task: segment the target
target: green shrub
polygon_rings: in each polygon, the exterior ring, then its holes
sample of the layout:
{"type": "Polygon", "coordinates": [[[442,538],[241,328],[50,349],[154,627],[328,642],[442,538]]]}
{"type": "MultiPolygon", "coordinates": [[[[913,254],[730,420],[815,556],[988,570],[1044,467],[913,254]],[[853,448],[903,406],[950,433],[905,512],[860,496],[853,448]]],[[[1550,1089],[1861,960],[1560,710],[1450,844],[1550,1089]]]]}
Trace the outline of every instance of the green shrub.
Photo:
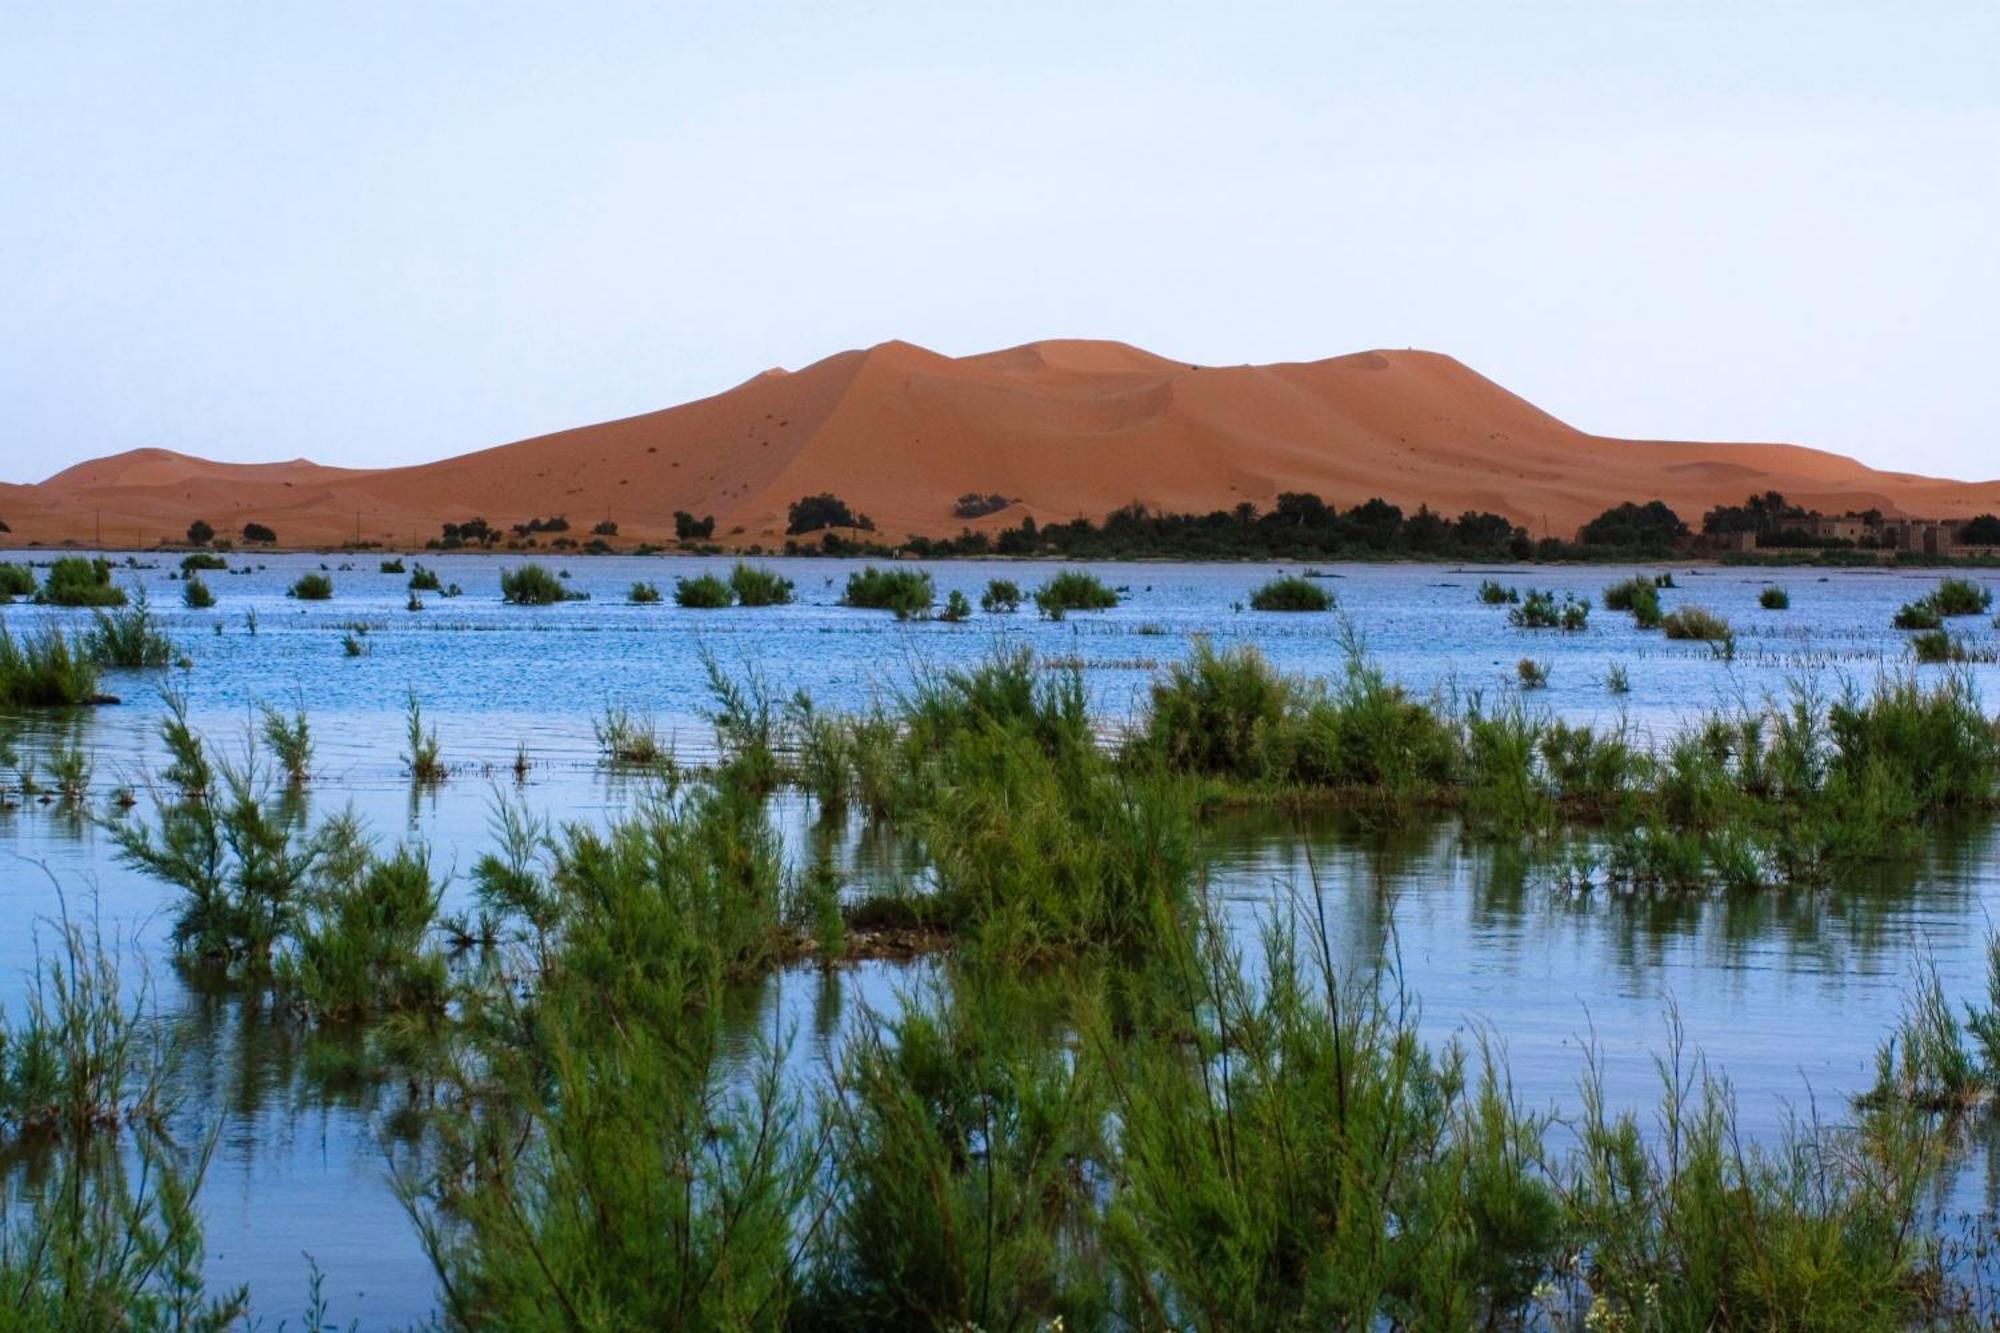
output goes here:
{"type": "Polygon", "coordinates": [[[720,609],[732,606],[735,593],[729,584],[716,575],[706,573],[690,578],[676,578],[675,601],[681,607],[693,609],[720,609]]]}
{"type": "Polygon", "coordinates": [[[227,561],[220,555],[205,551],[189,553],[180,562],[181,571],[185,574],[197,571],[214,571],[227,569],[227,561]]]}
{"type": "Polygon", "coordinates": [[[1733,632],[1726,618],[1698,606],[1687,606],[1670,613],[1664,618],[1662,626],[1667,638],[1674,640],[1690,640],[1714,642],[1727,642],[1733,638],[1733,632]]]}
{"type": "Polygon", "coordinates": [[[1918,663],[1937,664],[1968,661],[1973,657],[1964,643],[1941,628],[1921,632],[1913,636],[1910,641],[1911,650],[1918,663]]]}
{"type": "Polygon", "coordinates": [[[1788,593],[1784,588],[1774,585],[1764,587],[1759,594],[1759,603],[1762,608],[1768,610],[1789,610],[1790,602],[1788,593]]]}
{"type": "Polygon", "coordinates": [[[1021,604],[1022,594],[1018,585],[1011,580],[995,579],[989,581],[980,599],[981,610],[990,614],[1016,612],[1021,604]]]}
{"type": "Polygon", "coordinates": [[[425,567],[418,563],[412,569],[408,583],[408,589],[412,592],[443,592],[440,577],[434,570],[425,567]]]}
{"type": "Polygon", "coordinates": [[[1991,589],[1963,578],[1949,577],[1942,580],[1929,599],[1932,605],[1942,617],[1953,617],[1985,614],[1992,607],[1991,589]]]}
{"type": "Polygon", "coordinates": [[[902,568],[880,569],[868,566],[849,575],[841,603],[850,607],[893,611],[898,619],[907,619],[928,614],[935,601],[934,585],[931,575],[923,570],[902,568]]]}
{"type": "Polygon", "coordinates": [[[289,587],[287,595],[300,600],[330,600],[334,593],[334,585],[330,575],[318,572],[309,572],[302,575],[289,587]]]}
{"type": "Polygon", "coordinates": [[[728,582],[739,604],[746,607],[763,607],[789,604],[793,599],[793,583],[771,570],[739,562],[732,569],[728,582]]]}
{"type": "Polygon", "coordinates": [[[634,581],[628,592],[628,601],[634,605],[659,603],[662,599],[662,593],[656,584],[644,581],[634,581]]]}
{"type": "Polygon", "coordinates": [[[1525,658],[1517,662],[1516,675],[1522,689],[1544,689],[1548,683],[1550,668],[1548,663],[1525,658]]]}
{"type": "Polygon", "coordinates": [[[37,583],[32,568],[26,565],[0,562],[0,603],[8,602],[17,597],[32,596],[36,590],[37,583]]]}
{"type": "Polygon", "coordinates": [[[402,574],[406,572],[405,564],[400,557],[379,561],[379,572],[383,574],[402,574]]]}
{"type": "Polygon", "coordinates": [[[90,702],[97,694],[97,665],[83,645],[73,643],[58,626],[46,626],[18,639],[4,623],[0,621],[0,707],[64,707],[90,702]]]}
{"type": "Polygon", "coordinates": [[[1050,619],[1060,619],[1069,611],[1110,609],[1119,603],[1119,595],[1095,576],[1084,570],[1064,570],[1054,575],[1035,592],[1034,601],[1041,614],[1050,619]]]}
{"type": "Polygon", "coordinates": [[[1477,594],[1481,602],[1487,605],[1502,605],[1518,603],[1519,597],[1518,591],[1492,580],[1483,580],[1479,586],[1477,594]]]}
{"type": "Polygon", "coordinates": [[[126,593],[111,582],[112,566],[108,560],[64,557],[57,560],[49,567],[37,600],[45,604],[70,607],[113,607],[126,605],[126,593]]]}
{"type": "Polygon", "coordinates": [[[502,571],[500,578],[503,601],[510,604],[524,606],[547,606],[574,598],[558,576],[539,564],[529,562],[512,569],[502,571]]]}
{"type": "Polygon", "coordinates": [[[1904,604],[1892,620],[1893,627],[1900,630],[1924,630],[1933,631],[1942,629],[1942,616],[1930,599],[1926,598],[1904,604]]]}
{"type": "Polygon", "coordinates": [[[939,614],[939,619],[948,623],[961,623],[970,618],[972,608],[970,602],[962,590],[953,589],[948,596],[945,607],[939,614]]]}
{"type": "Polygon", "coordinates": [[[189,574],[184,583],[182,591],[184,604],[187,608],[198,610],[211,608],[215,603],[214,593],[198,575],[189,574]]]}
{"type": "Polygon", "coordinates": [[[1659,592],[1660,584],[1658,580],[1640,574],[1606,588],[1603,601],[1608,610],[1623,610],[1631,613],[1638,627],[1642,629],[1660,628],[1662,621],[1662,608],[1659,592]]]}
{"type": "Polygon", "coordinates": [[[252,543],[273,544],[278,540],[274,530],[264,524],[248,521],[242,528],[242,537],[245,542],[252,543]]]}
{"type": "Polygon", "coordinates": [[[1330,610],[1334,603],[1332,594],[1311,580],[1295,576],[1273,578],[1252,592],[1249,604],[1253,610],[1280,612],[1321,612],[1330,610]]]}
{"type": "Polygon", "coordinates": [[[1518,628],[1535,629],[1556,628],[1572,632],[1587,628],[1589,604],[1576,598],[1573,594],[1565,593],[1561,602],[1557,603],[1555,593],[1530,588],[1520,605],[1511,608],[1508,613],[1509,623],[1518,628]]]}
{"type": "Polygon", "coordinates": [[[99,665],[131,669],[166,667],[176,658],[175,645],[162,631],[143,594],[135,605],[127,609],[111,611],[98,610],[93,613],[95,624],[85,637],[85,649],[99,665]]]}

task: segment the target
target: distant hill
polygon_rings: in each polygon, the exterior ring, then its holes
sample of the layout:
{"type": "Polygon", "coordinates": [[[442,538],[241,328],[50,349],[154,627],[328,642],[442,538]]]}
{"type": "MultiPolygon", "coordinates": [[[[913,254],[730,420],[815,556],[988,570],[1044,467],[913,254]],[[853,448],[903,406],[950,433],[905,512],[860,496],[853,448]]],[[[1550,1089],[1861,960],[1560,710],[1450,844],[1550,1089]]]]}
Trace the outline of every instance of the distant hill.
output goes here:
{"type": "Polygon", "coordinates": [[[0,486],[1,540],[149,545],[202,517],[227,535],[251,519],[274,528],[285,545],[335,544],[355,537],[401,545],[436,536],[442,523],[480,516],[499,526],[561,513],[579,537],[608,517],[626,540],[671,540],[674,510],[717,517],[716,538],[737,544],[782,540],[787,505],[803,495],[832,491],[872,518],[884,536],[929,535],[1101,515],[1132,501],[1179,512],[1271,503],[1280,491],[1311,491],[1344,506],[1378,495],[1405,508],[1497,511],[1540,535],[1565,536],[1612,503],[1661,498],[1694,524],[1706,508],[1769,489],[1823,512],[1878,508],[1892,514],[1953,518],[2000,510],[2000,481],[1958,482],[1874,470],[1846,457],[1793,445],[1643,441],[1594,436],[1573,428],[1444,354],[1373,350],[1310,363],[1195,367],[1112,341],[1050,341],[956,359],[899,341],[835,355],[795,372],[770,370],[711,398],[420,465],[378,470],[327,468],[304,460],[237,466],[149,448],[82,463],[33,486],[0,486]],[[1017,503],[969,524],[952,513],[958,496],[999,493],[1017,503]]]}

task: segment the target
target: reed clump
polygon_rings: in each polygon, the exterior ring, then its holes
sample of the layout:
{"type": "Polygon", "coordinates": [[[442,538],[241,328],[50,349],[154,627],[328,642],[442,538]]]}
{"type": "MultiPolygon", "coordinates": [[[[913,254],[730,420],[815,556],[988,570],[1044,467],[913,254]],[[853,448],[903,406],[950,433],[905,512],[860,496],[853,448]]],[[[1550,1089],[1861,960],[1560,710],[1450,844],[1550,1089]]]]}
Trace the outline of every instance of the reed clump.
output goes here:
{"type": "Polygon", "coordinates": [[[628,601],[635,605],[655,604],[662,601],[662,593],[656,584],[644,581],[635,581],[628,591],[628,601]]]}
{"type": "Polygon", "coordinates": [[[1790,606],[1790,599],[1787,590],[1780,586],[1768,585],[1761,590],[1759,596],[1759,607],[1768,610],[1787,610],[1790,606]]]}
{"type": "Polygon", "coordinates": [[[126,604],[127,594],[111,580],[112,566],[108,560],[79,557],[62,557],[53,562],[46,572],[41,590],[35,595],[38,603],[67,607],[118,607],[126,604]]]}
{"type": "Polygon", "coordinates": [[[793,601],[794,589],[792,582],[769,568],[738,562],[732,569],[729,579],[729,585],[739,605],[746,607],[761,607],[787,605],[793,601]]]}
{"type": "Polygon", "coordinates": [[[311,571],[302,575],[289,586],[287,596],[300,600],[315,601],[332,599],[334,593],[334,584],[329,574],[311,571]]]}
{"type": "Polygon", "coordinates": [[[674,597],[677,605],[688,609],[726,609],[734,603],[734,593],[728,582],[713,574],[703,574],[688,578],[676,578],[674,597]]]}
{"type": "Polygon", "coordinates": [[[1005,614],[1017,611],[1023,599],[1020,587],[1012,580],[994,579],[989,581],[980,598],[980,609],[989,614],[1005,614]]]}
{"type": "Polygon", "coordinates": [[[1061,620],[1068,612],[1106,610],[1118,605],[1120,598],[1117,592],[1088,571],[1080,570],[1063,570],[1050,577],[1032,596],[1039,612],[1048,619],[1061,620]]]}
{"type": "Polygon", "coordinates": [[[17,638],[6,624],[0,622],[0,706],[23,708],[66,707],[90,703],[98,697],[98,665],[86,646],[70,638],[58,625],[45,625],[17,638]]]}
{"type": "Polygon", "coordinates": [[[586,594],[571,592],[563,583],[560,577],[540,564],[529,562],[515,568],[501,571],[500,580],[503,601],[511,605],[528,606],[548,606],[565,601],[582,599],[586,594]]]}
{"type": "Polygon", "coordinates": [[[1482,604],[1495,606],[1515,604],[1519,603],[1519,594],[1517,590],[1488,579],[1481,582],[1477,590],[1477,595],[1482,604]]]}
{"type": "Polygon", "coordinates": [[[1558,629],[1572,632],[1584,630],[1588,624],[1589,603],[1578,599],[1572,593],[1565,593],[1559,603],[1553,591],[1529,589],[1521,603],[1508,611],[1508,622],[1517,628],[1534,629],[1558,629]]]}
{"type": "Polygon", "coordinates": [[[1252,592],[1249,603],[1253,610],[1287,612],[1320,612],[1332,610],[1334,603],[1333,594],[1313,581],[1299,576],[1285,576],[1272,579],[1252,592]]]}
{"type": "Polygon", "coordinates": [[[1690,640],[1712,642],[1725,642],[1733,639],[1733,632],[1727,618],[1699,606],[1685,606],[1677,609],[1664,618],[1662,628],[1667,638],[1673,640],[1690,640]]]}
{"type": "Polygon", "coordinates": [[[93,612],[94,626],[84,637],[85,650],[102,666],[132,669],[166,667],[174,662],[178,654],[173,641],[165,634],[143,595],[131,607],[115,611],[97,610],[93,612]]]}
{"type": "Polygon", "coordinates": [[[199,576],[190,574],[186,579],[183,586],[183,604],[189,609],[199,610],[212,608],[215,603],[215,596],[211,588],[199,576]]]}
{"type": "Polygon", "coordinates": [[[36,592],[37,582],[33,570],[29,565],[0,562],[0,604],[6,604],[18,597],[32,596],[36,592]]]}
{"type": "Polygon", "coordinates": [[[927,616],[935,602],[935,587],[931,576],[927,571],[912,569],[877,569],[872,565],[848,575],[841,603],[849,607],[892,611],[899,620],[927,616]]]}

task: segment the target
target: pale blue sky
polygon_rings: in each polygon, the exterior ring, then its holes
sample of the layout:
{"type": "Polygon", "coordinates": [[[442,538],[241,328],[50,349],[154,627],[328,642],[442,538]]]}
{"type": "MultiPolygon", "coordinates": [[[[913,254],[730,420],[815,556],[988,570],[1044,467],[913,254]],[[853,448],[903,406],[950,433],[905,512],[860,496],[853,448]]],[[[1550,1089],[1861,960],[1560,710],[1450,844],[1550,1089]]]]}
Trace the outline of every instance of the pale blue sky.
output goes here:
{"type": "Polygon", "coordinates": [[[898,336],[957,355],[1054,335],[1121,338],[1191,362],[1301,360],[1381,345],[1446,350],[1585,429],[1660,437],[1797,440],[1910,471],[2000,477],[2000,5],[1903,3],[1553,4],[911,4],[99,3],[0,3],[0,480],[35,480],[85,456],[153,444],[219,457],[373,465],[433,457],[706,395],[759,371],[898,336]]]}

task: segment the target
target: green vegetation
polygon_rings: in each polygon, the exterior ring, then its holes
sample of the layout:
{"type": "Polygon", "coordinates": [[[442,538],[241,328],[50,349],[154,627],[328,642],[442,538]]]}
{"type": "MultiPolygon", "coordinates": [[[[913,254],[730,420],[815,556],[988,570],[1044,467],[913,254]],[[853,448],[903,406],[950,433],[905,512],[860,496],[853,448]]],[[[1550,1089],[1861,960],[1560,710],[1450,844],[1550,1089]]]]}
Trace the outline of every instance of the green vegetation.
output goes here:
{"type": "Polygon", "coordinates": [[[417,563],[410,572],[408,587],[410,592],[442,592],[440,577],[435,571],[417,563]]]}
{"type": "Polygon", "coordinates": [[[291,785],[300,786],[310,781],[314,747],[309,722],[301,701],[288,716],[267,703],[259,705],[260,735],[272,757],[291,785]]]}
{"type": "Polygon", "coordinates": [[[184,605],[189,609],[199,610],[212,608],[215,603],[214,593],[199,576],[191,573],[185,579],[182,591],[184,605]]]}
{"type": "Polygon", "coordinates": [[[219,554],[205,551],[191,552],[180,561],[180,568],[184,575],[199,571],[219,571],[228,569],[227,560],[219,554]]]}
{"type": "Polygon", "coordinates": [[[716,518],[711,515],[698,520],[691,514],[684,511],[675,511],[674,516],[676,538],[681,541],[706,541],[712,537],[716,518]]]}
{"type": "Polygon", "coordinates": [[[732,606],[735,595],[730,585],[718,576],[706,573],[690,578],[676,578],[675,601],[681,607],[693,609],[720,609],[732,606]]]}
{"type": "Polygon", "coordinates": [[[32,568],[26,565],[0,562],[0,604],[8,603],[17,597],[32,596],[36,590],[37,584],[32,568]]]}
{"type": "Polygon", "coordinates": [[[1992,595],[1989,587],[1961,578],[1949,577],[1942,580],[1929,600],[1943,618],[1986,614],[1992,607],[1992,595]]]}
{"type": "Polygon", "coordinates": [[[970,618],[972,610],[971,603],[962,590],[953,589],[948,596],[943,610],[939,613],[938,618],[947,623],[962,623],[970,618]]]}
{"type": "Polygon", "coordinates": [[[1040,613],[1049,620],[1060,620],[1070,611],[1095,611],[1115,607],[1119,601],[1119,594],[1089,572],[1080,570],[1064,570],[1057,573],[1034,592],[1033,599],[1040,613]]]}
{"type": "Polygon", "coordinates": [[[654,604],[662,602],[662,593],[656,584],[644,581],[634,581],[628,592],[628,601],[633,605],[654,604]]]}
{"type": "Polygon", "coordinates": [[[90,702],[97,697],[98,665],[84,646],[71,641],[58,626],[45,626],[18,638],[0,621],[0,706],[28,708],[73,706],[90,702]]]}
{"type": "Polygon", "coordinates": [[[798,535],[829,528],[849,528],[872,532],[874,525],[866,515],[857,513],[838,497],[828,492],[798,499],[789,506],[787,531],[788,535],[798,535]]]}
{"type": "Polygon", "coordinates": [[[975,492],[968,492],[958,497],[953,507],[953,516],[963,519],[973,519],[980,518],[1007,508],[1013,502],[1001,493],[982,494],[975,492]]]}
{"type": "Polygon", "coordinates": [[[215,538],[215,532],[212,526],[204,520],[198,519],[192,522],[187,530],[186,537],[189,544],[200,546],[205,546],[215,538]]]}
{"type": "Polygon", "coordinates": [[[651,722],[638,719],[623,705],[607,706],[605,715],[593,723],[598,748],[603,757],[612,763],[642,767],[671,765],[671,755],[661,744],[651,722]]]}
{"type": "Polygon", "coordinates": [[[1893,627],[1900,630],[1938,631],[1942,629],[1942,615],[1930,599],[1926,598],[1905,604],[1899,609],[1892,621],[1893,627]]]}
{"type": "Polygon", "coordinates": [[[1532,659],[1523,658],[1518,661],[1516,667],[1517,680],[1522,689],[1541,689],[1547,687],[1551,666],[1546,662],[1539,662],[1532,659]]]}
{"type": "Polygon", "coordinates": [[[255,522],[247,522],[242,529],[242,538],[247,543],[275,544],[278,538],[274,530],[263,524],[255,522]]]}
{"type": "Polygon", "coordinates": [[[406,572],[405,564],[400,557],[379,561],[379,572],[383,574],[402,574],[406,572]]]}
{"type": "Polygon", "coordinates": [[[404,760],[413,781],[420,785],[435,785],[448,777],[448,770],[441,758],[441,748],[435,728],[426,728],[418,698],[413,689],[408,696],[406,708],[406,745],[404,760]]]}
{"type": "MultiPolygon", "coordinates": [[[[1283,676],[1252,649],[1196,644],[1160,674],[1128,740],[1101,745],[1078,670],[1044,671],[1025,649],[918,676],[891,704],[851,717],[774,701],[754,671],[731,679],[707,656],[721,763],[708,772],[668,772],[606,825],[554,824],[504,802],[471,876],[479,922],[440,923],[437,881],[421,848],[374,849],[350,815],[308,825],[238,765],[211,756],[173,699],[161,735],[172,761],[152,811],[106,826],[129,861],[173,886],[176,947],[318,1026],[350,1024],[395,1048],[415,1152],[397,1155],[398,1189],[440,1278],[441,1321],[452,1327],[1093,1328],[1910,1328],[1952,1313],[1967,1293],[1935,1247],[1936,1170],[1958,1135],[1949,1113],[1981,1102],[2000,1077],[2000,951],[1988,1003],[1957,1014],[1933,978],[1919,980],[1870,1098],[1848,1125],[1812,1118],[1754,1148],[1724,1084],[1670,1037],[1656,1098],[1615,1114],[1595,1057],[1585,1057],[1580,1108],[1528,1109],[1515,1098],[1498,1044],[1431,1043],[1394,978],[1329,939],[1313,885],[1247,949],[1206,888],[1202,809],[1221,800],[1347,806],[1387,820],[1420,808],[1458,810],[1468,836],[1557,861],[1586,828],[1603,882],[1657,891],[1819,882],[1832,864],[1904,857],[1954,812],[2000,806],[2000,735],[1961,674],[1693,720],[1659,747],[1504,706],[1414,696],[1388,682],[1355,645],[1331,682],[1283,676]],[[916,970],[895,1010],[843,1012],[824,1097],[800,1087],[781,1032],[759,1049],[728,1018],[742,991],[790,961],[852,958],[883,941],[950,952],[950,965],[916,970]],[[852,897],[820,855],[791,868],[766,795],[780,782],[806,789],[823,815],[851,806],[907,835],[923,864],[852,897]],[[445,933],[485,956],[454,968],[439,951],[445,933]]],[[[85,1071],[110,1067],[116,1021],[83,1018],[59,1037],[0,1041],[0,1128],[23,1105],[101,1133],[103,1107],[145,1107],[114,1079],[46,1080],[44,1050],[85,1071]]],[[[162,1284],[185,1280],[183,1310],[205,1300],[194,1259],[103,1292],[124,1321],[162,1284]]],[[[597,732],[607,758],[658,754],[649,726],[612,707],[597,732]]],[[[57,1302],[79,1298],[48,1268],[22,1288],[57,1302]]],[[[119,1012],[116,982],[94,985],[82,1014],[119,1012]]],[[[411,697],[411,752],[437,749],[411,697]]]]}
{"type": "Polygon", "coordinates": [[[1518,603],[1519,597],[1517,590],[1489,579],[1481,582],[1478,589],[1478,597],[1484,605],[1505,605],[1518,603]]]}
{"type": "Polygon", "coordinates": [[[1252,592],[1249,603],[1253,610],[1280,612],[1321,612],[1331,610],[1334,604],[1333,595],[1314,581],[1299,576],[1285,576],[1272,579],[1252,592]]]}
{"type": "Polygon", "coordinates": [[[1726,642],[1733,640],[1733,632],[1727,618],[1698,606],[1686,606],[1668,614],[1664,619],[1662,627],[1667,639],[1726,642]]]}
{"type": "Polygon", "coordinates": [[[1772,585],[1762,588],[1759,597],[1759,606],[1767,610],[1787,610],[1791,606],[1788,592],[1782,587],[1772,585]]]}
{"type": "Polygon", "coordinates": [[[334,582],[328,574],[317,572],[307,572],[294,581],[287,590],[287,596],[302,600],[330,600],[334,593],[334,582]]]}
{"type": "Polygon", "coordinates": [[[878,570],[871,565],[849,575],[841,603],[849,607],[893,611],[899,620],[927,615],[935,601],[935,592],[931,574],[918,569],[896,568],[878,570]]]}
{"type": "Polygon", "coordinates": [[[1021,589],[1012,580],[994,579],[989,581],[981,596],[980,609],[989,614],[1006,614],[1016,612],[1023,600],[1021,589]]]}
{"type": "Polygon", "coordinates": [[[1530,588],[1520,604],[1508,610],[1508,622],[1517,628],[1534,629],[1555,628],[1571,632],[1581,631],[1587,627],[1590,603],[1577,599],[1572,593],[1565,593],[1561,602],[1557,602],[1555,593],[1530,588]]]}
{"type": "MultiPolygon", "coordinates": [[[[1623,610],[1631,613],[1637,626],[1642,629],[1660,628],[1663,621],[1663,610],[1659,590],[1662,585],[1658,580],[1638,575],[1608,587],[1603,595],[1607,610],[1623,610]]],[[[1670,578],[1665,586],[1671,586],[1670,578]]]]}
{"type": "Polygon", "coordinates": [[[1644,504],[1624,503],[1607,510],[1579,530],[1579,541],[1586,547],[1611,548],[1621,551],[1640,551],[1662,553],[1672,550],[1690,535],[1688,527],[1673,510],[1657,499],[1644,504]]]}
{"type": "Polygon", "coordinates": [[[739,605],[746,607],[763,607],[789,604],[793,599],[793,583],[770,569],[738,562],[731,570],[729,585],[739,605]]]}
{"type": "Polygon", "coordinates": [[[165,635],[142,593],[135,605],[127,609],[111,611],[98,610],[93,613],[94,626],[84,637],[85,650],[99,665],[129,669],[166,667],[173,662],[177,654],[173,642],[165,635]]]}
{"type": "Polygon", "coordinates": [[[112,566],[108,560],[77,557],[58,558],[48,569],[41,590],[35,599],[44,604],[69,607],[113,607],[126,605],[126,593],[111,581],[112,566]]]}
{"type": "Polygon", "coordinates": [[[565,588],[559,576],[541,565],[531,562],[501,572],[500,581],[503,601],[509,604],[523,606],[545,606],[583,597],[565,588]]]}

